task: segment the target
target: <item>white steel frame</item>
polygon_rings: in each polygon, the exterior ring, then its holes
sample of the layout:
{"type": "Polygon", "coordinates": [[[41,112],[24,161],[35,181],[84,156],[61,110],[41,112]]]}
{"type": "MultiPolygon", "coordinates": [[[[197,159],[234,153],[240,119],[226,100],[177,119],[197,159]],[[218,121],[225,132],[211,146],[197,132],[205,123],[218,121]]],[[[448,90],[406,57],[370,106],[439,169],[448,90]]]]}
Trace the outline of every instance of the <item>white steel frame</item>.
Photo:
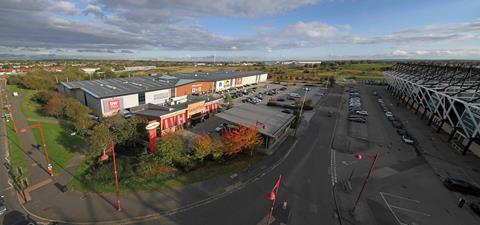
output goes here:
{"type": "Polygon", "coordinates": [[[391,71],[385,71],[384,75],[387,83],[394,94],[399,96],[409,104],[412,99],[412,107],[415,102],[417,107],[421,106],[443,120],[442,123],[447,121],[453,129],[460,132],[467,138],[471,140],[480,137],[480,121],[479,117],[480,113],[480,67],[456,65],[455,66],[449,65],[441,66],[422,64],[404,63],[400,63],[395,65],[391,71]],[[461,117],[463,113],[472,120],[474,125],[473,129],[468,129],[461,117]]]}

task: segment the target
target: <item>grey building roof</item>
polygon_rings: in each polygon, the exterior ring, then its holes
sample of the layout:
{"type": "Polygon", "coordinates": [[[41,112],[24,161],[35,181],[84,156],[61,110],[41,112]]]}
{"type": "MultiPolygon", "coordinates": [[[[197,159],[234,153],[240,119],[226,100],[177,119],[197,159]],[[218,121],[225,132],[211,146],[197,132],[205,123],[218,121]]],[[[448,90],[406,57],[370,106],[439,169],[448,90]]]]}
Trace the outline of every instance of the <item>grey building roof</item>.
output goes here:
{"type": "Polygon", "coordinates": [[[96,98],[102,98],[133,94],[142,92],[160,90],[179,86],[198,81],[205,81],[210,82],[236,78],[263,74],[267,72],[259,71],[217,71],[213,72],[169,75],[140,76],[127,78],[119,78],[100,80],[90,80],[70,82],[63,82],[60,84],[69,89],[81,89],[96,98]]]}
{"type": "Polygon", "coordinates": [[[279,131],[290,123],[295,117],[291,114],[281,113],[279,109],[271,107],[261,105],[241,104],[223,112],[216,115],[216,116],[231,122],[239,125],[256,126],[257,121],[267,125],[266,127],[261,126],[257,126],[259,128],[259,132],[265,135],[276,138],[279,131]]]}
{"type": "Polygon", "coordinates": [[[61,82],[62,85],[69,89],[81,89],[96,98],[102,98],[118,96],[138,93],[148,91],[152,91],[165,89],[172,88],[175,86],[176,81],[174,80],[161,79],[161,78],[153,76],[140,76],[136,77],[124,78],[119,78],[100,80],[90,80],[70,82],[61,82]]]}

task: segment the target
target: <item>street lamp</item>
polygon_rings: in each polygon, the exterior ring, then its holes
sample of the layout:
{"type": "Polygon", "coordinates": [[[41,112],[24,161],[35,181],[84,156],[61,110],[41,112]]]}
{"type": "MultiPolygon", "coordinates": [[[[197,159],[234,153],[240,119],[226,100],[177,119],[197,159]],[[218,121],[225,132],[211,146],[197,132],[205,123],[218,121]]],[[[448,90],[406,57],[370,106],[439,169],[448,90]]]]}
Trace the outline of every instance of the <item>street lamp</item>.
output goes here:
{"type": "Polygon", "coordinates": [[[352,215],[356,215],[355,214],[356,207],[366,186],[367,183],[376,162],[379,156],[379,155],[378,151],[375,155],[361,154],[359,153],[354,155],[354,157],[360,160],[364,158],[364,157],[368,158],[372,160],[372,163],[369,170],[368,174],[365,179],[361,189],[358,195],[351,212],[352,212],[352,215]]]}
{"type": "Polygon", "coordinates": [[[294,135],[295,137],[296,135],[296,133],[299,126],[300,126],[302,113],[303,111],[304,104],[306,99],[307,92],[309,91],[309,88],[306,88],[304,89],[305,91],[301,107],[299,114],[299,119],[298,123],[295,128],[294,135]]]}
{"type": "MultiPolygon", "coordinates": [[[[54,176],[53,168],[50,162],[48,152],[46,145],[43,129],[40,123],[36,123],[38,124],[34,124],[27,127],[30,128],[35,128],[39,129],[40,137],[41,135],[42,146],[46,160],[47,164],[47,169],[50,176],[54,176]]],[[[21,133],[25,133],[27,130],[27,128],[21,128],[20,131],[21,133]]]]}
{"type": "Polygon", "coordinates": [[[275,203],[278,192],[279,187],[281,182],[282,176],[283,175],[279,175],[279,176],[271,192],[268,193],[267,196],[270,201],[272,201],[272,206],[271,206],[267,222],[267,225],[270,225],[271,219],[272,216],[275,203]]]}
{"type": "Polygon", "coordinates": [[[109,159],[109,156],[105,153],[109,153],[111,152],[113,157],[114,173],[115,179],[115,183],[117,199],[117,210],[120,211],[121,211],[120,197],[119,192],[119,185],[117,171],[116,161],[116,157],[114,148],[114,144],[112,141],[112,146],[108,149],[106,150],[104,149],[103,153],[99,158],[100,161],[105,161],[109,159]]]}

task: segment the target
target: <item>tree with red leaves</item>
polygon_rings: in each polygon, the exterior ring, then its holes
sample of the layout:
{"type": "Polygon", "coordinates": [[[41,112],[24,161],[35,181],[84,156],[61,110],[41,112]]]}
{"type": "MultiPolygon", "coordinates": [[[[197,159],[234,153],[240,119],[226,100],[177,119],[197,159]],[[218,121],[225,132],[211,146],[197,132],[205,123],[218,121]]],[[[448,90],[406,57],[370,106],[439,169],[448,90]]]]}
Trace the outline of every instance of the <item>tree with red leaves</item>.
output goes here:
{"type": "Polygon", "coordinates": [[[223,137],[223,140],[225,144],[225,150],[227,155],[232,155],[240,152],[246,149],[252,149],[262,144],[263,140],[259,132],[258,133],[258,128],[254,127],[242,126],[237,129],[230,129],[226,131],[223,137]]]}

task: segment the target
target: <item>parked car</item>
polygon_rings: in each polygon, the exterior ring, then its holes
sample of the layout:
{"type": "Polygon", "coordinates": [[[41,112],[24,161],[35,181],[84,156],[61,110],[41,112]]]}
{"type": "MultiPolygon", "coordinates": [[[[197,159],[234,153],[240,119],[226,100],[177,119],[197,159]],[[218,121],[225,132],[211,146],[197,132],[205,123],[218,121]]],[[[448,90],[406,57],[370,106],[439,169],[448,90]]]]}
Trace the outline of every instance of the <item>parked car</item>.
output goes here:
{"type": "Polygon", "coordinates": [[[407,131],[403,129],[397,129],[396,131],[399,135],[403,136],[404,135],[408,135],[407,131]]]}
{"type": "Polygon", "coordinates": [[[287,90],[287,88],[286,87],[282,87],[278,90],[283,91],[287,90]]]}
{"type": "Polygon", "coordinates": [[[288,97],[289,96],[290,96],[294,98],[300,98],[301,96],[297,93],[289,93],[288,97]]]}
{"type": "Polygon", "coordinates": [[[277,101],[282,102],[286,101],[285,100],[285,98],[277,98],[277,101]]]}
{"type": "Polygon", "coordinates": [[[362,123],[366,123],[366,119],[362,118],[348,118],[349,121],[354,122],[362,123]]]}
{"type": "Polygon", "coordinates": [[[292,111],[288,109],[285,109],[281,111],[282,113],[291,114],[292,114],[292,111]]]}
{"type": "Polygon", "coordinates": [[[480,188],[479,188],[472,184],[463,180],[452,178],[446,178],[443,182],[444,186],[448,189],[452,191],[455,191],[464,194],[476,196],[480,196],[480,188]]]}
{"type": "Polygon", "coordinates": [[[0,215],[3,215],[7,210],[4,198],[4,196],[0,196],[0,215]]]}
{"type": "Polygon", "coordinates": [[[415,142],[411,137],[405,134],[402,136],[402,141],[407,144],[413,145],[415,142]]]}
{"type": "Polygon", "coordinates": [[[386,113],[385,111],[385,115],[386,117],[393,116],[392,112],[387,111],[386,113]]]}
{"type": "Polygon", "coordinates": [[[399,121],[398,120],[394,120],[393,122],[392,120],[392,124],[394,128],[403,128],[403,124],[399,121]]]}
{"type": "Polygon", "coordinates": [[[478,215],[480,216],[480,202],[476,202],[478,203],[471,202],[469,205],[469,206],[472,210],[473,211],[478,215]]]}
{"type": "Polygon", "coordinates": [[[366,116],[368,116],[368,112],[364,110],[362,111],[356,111],[356,114],[366,116]]]}

